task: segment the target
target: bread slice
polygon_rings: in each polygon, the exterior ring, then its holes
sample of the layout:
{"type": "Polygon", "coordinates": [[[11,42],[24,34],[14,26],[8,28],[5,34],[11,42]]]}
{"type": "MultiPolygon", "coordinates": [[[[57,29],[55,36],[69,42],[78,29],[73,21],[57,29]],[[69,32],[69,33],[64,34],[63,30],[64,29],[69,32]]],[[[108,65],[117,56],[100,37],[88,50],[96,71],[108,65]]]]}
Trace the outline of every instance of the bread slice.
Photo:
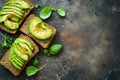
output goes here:
{"type": "Polygon", "coordinates": [[[31,15],[27,17],[27,18],[20,29],[20,31],[34,39],[36,42],[44,48],[48,48],[54,37],[56,33],[56,29],[52,26],[46,23],[45,24],[49,26],[53,31],[53,36],[50,38],[46,40],[39,40],[34,37],[29,33],[28,29],[28,25],[31,18],[35,17],[34,13],[33,15],[32,13],[31,15]]]}
{"type": "MultiPolygon", "coordinates": [[[[26,0],[30,5],[31,6],[30,9],[25,10],[23,18],[19,21],[20,27],[21,25],[29,13],[34,9],[34,5],[28,0],[26,0]]],[[[7,32],[8,33],[14,34],[18,31],[16,30],[11,30],[5,27],[3,23],[0,23],[0,29],[1,29],[7,32]]]]}
{"type": "MultiPolygon", "coordinates": [[[[20,74],[25,67],[28,62],[25,63],[23,69],[21,70],[19,70],[15,68],[14,67],[10,62],[9,60],[10,50],[10,48],[5,54],[0,61],[0,64],[10,71],[13,75],[17,76],[20,75],[20,74]]],[[[33,45],[34,47],[33,56],[32,59],[36,54],[37,52],[38,54],[39,48],[38,47],[31,38],[25,35],[21,34],[19,37],[29,40],[33,45]]],[[[31,58],[30,57],[30,59],[31,59],[31,58]]]]}

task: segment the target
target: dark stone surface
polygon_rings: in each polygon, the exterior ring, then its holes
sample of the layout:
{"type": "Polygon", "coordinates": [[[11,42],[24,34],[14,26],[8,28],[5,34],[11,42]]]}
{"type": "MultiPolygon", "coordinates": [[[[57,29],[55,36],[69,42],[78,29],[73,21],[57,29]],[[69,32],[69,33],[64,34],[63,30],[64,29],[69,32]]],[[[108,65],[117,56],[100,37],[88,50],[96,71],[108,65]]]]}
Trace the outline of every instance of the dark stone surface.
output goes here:
{"type": "MultiPolygon", "coordinates": [[[[54,11],[53,15],[47,20],[44,21],[47,22],[52,25],[57,29],[57,34],[54,40],[53,39],[53,43],[60,43],[64,45],[62,52],[61,52],[56,56],[50,57],[46,57],[46,56],[42,54],[42,48],[40,47],[41,51],[37,54],[37,58],[38,58],[40,62],[40,66],[46,63],[48,64],[46,68],[34,76],[28,78],[25,74],[25,69],[19,77],[15,77],[9,72],[1,66],[0,67],[0,80],[120,80],[120,18],[120,4],[120,0],[31,0],[31,2],[40,4],[41,8],[47,5],[51,5],[56,8],[62,7],[66,10],[67,14],[68,15],[64,18],[59,17],[54,11]]],[[[39,10],[34,9],[32,12],[39,16],[39,10]]],[[[12,37],[17,37],[20,32],[19,32],[15,35],[9,35],[12,37]]],[[[0,1],[1,7],[3,4],[3,0],[0,1]]],[[[4,33],[5,32],[1,31],[0,32],[4,33]]]]}

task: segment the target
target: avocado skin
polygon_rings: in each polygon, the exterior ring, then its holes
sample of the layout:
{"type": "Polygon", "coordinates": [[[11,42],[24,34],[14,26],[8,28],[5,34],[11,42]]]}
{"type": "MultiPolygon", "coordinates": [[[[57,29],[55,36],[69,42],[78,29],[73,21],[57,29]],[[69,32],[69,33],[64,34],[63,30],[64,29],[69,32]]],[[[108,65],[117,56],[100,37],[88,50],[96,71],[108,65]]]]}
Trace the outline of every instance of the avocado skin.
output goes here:
{"type": "Polygon", "coordinates": [[[36,17],[35,17],[31,19],[29,23],[28,29],[31,35],[40,40],[45,40],[49,38],[53,35],[53,32],[51,28],[50,28],[43,22],[42,21],[40,18],[36,17]]]}
{"type": "Polygon", "coordinates": [[[9,20],[5,20],[7,21],[4,21],[4,25],[9,29],[11,30],[15,30],[19,28],[19,23],[14,22],[9,20]]]}

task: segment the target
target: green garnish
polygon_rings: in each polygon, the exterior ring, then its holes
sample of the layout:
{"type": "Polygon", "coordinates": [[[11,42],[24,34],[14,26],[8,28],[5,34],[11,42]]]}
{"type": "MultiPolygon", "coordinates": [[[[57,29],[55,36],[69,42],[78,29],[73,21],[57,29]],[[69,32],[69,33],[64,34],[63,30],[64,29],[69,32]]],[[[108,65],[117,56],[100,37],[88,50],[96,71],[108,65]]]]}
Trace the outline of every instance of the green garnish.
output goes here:
{"type": "Polygon", "coordinates": [[[62,17],[64,17],[66,14],[65,10],[62,8],[56,9],[50,6],[44,6],[46,7],[42,8],[39,15],[41,19],[45,19],[49,18],[52,14],[53,11],[57,11],[57,14],[62,17]]]}
{"type": "Polygon", "coordinates": [[[35,8],[38,9],[39,8],[39,4],[35,4],[35,8]]]}
{"type": "Polygon", "coordinates": [[[1,46],[2,49],[4,50],[8,50],[11,46],[13,42],[13,39],[9,37],[6,35],[4,37],[4,41],[2,45],[1,46]]]}
{"type": "Polygon", "coordinates": [[[50,17],[52,13],[52,7],[48,6],[44,7],[40,12],[40,18],[45,19],[46,19],[50,17]]]}
{"type": "Polygon", "coordinates": [[[26,69],[26,75],[29,76],[33,76],[34,75],[41,70],[45,68],[47,64],[46,64],[41,67],[39,69],[33,66],[28,66],[26,69]]]}
{"type": "Polygon", "coordinates": [[[37,67],[39,64],[39,62],[36,57],[32,62],[32,66],[33,66],[37,67]]]}
{"type": "Polygon", "coordinates": [[[66,14],[64,9],[63,8],[59,8],[57,11],[58,15],[64,17],[66,14]]]}
{"type": "Polygon", "coordinates": [[[52,44],[48,49],[44,49],[43,52],[44,54],[48,56],[52,56],[57,54],[61,51],[62,47],[62,45],[60,44],[52,44]]]}

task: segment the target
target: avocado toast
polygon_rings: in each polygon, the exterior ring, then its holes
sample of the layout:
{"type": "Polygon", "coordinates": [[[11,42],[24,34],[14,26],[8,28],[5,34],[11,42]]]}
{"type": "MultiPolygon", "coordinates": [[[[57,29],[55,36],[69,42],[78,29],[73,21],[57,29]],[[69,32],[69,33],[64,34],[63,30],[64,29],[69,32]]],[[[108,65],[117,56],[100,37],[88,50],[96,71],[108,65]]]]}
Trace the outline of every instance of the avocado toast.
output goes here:
{"type": "MultiPolygon", "coordinates": [[[[8,50],[5,54],[0,61],[1,66],[2,65],[12,73],[14,74],[12,75],[18,76],[22,71],[25,67],[27,63],[28,63],[30,59],[34,57],[39,50],[38,47],[34,42],[33,40],[32,42],[32,39],[25,35],[21,34],[14,42],[15,45],[18,44],[19,45],[16,46],[14,46],[13,44],[11,48],[11,49],[8,50]],[[23,44],[21,44],[23,43],[17,44],[20,42],[20,41],[22,42],[26,42],[25,43],[28,44],[29,48],[31,48],[32,52],[31,54],[31,52],[27,53],[23,47],[23,49],[18,46],[25,47],[26,47],[24,43],[23,44]],[[17,54],[14,54],[12,50],[13,50],[13,47],[16,47],[14,48],[14,52],[17,54]],[[29,41],[33,46],[34,47],[30,47],[31,45],[30,46],[29,41]],[[29,57],[29,58],[26,56],[27,54],[29,57]],[[21,58],[21,54],[22,52],[22,56],[21,58]],[[27,40],[28,42],[25,41],[27,40]],[[15,50],[16,49],[18,50],[15,50]]],[[[31,51],[28,49],[27,47],[28,51],[31,51]]]]}
{"type": "Polygon", "coordinates": [[[8,0],[2,8],[2,10],[0,10],[0,29],[1,29],[7,32],[8,33],[15,34],[17,31],[19,27],[20,27],[24,20],[34,7],[34,6],[29,0],[25,0],[25,3],[23,2],[19,3],[21,2],[18,0],[9,0],[9,2],[8,0]],[[29,5],[25,4],[26,3],[30,4],[29,5]]]}
{"type": "Polygon", "coordinates": [[[52,26],[42,21],[37,17],[33,14],[31,14],[31,15],[27,17],[27,18],[20,29],[20,31],[34,39],[36,42],[44,48],[48,48],[54,37],[56,33],[56,29],[52,26]],[[40,28],[39,24],[41,24],[42,28],[40,28]],[[36,29],[32,26],[36,26],[37,28],[36,29]],[[39,20],[36,20],[37,19],[39,20]]]}

